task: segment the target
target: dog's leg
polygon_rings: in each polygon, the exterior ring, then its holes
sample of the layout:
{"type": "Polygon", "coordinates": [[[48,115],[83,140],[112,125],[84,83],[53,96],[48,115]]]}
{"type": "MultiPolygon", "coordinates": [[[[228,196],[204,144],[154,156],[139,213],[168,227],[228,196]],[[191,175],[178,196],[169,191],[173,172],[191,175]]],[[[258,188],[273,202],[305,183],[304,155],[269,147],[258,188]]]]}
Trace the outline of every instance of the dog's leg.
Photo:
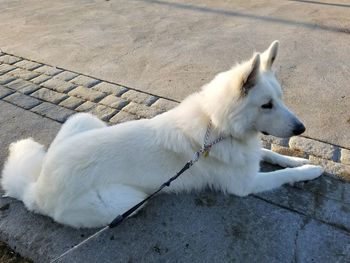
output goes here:
{"type": "Polygon", "coordinates": [[[137,189],[126,185],[116,184],[110,184],[94,188],[82,194],[61,208],[58,207],[53,218],[58,222],[75,227],[99,227],[104,226],[111,222],[115,217],[123,213],[146,197],[146,194],[137,189]]]}
{"type": "Polygon", "coordinates": [[[56,144],[63,140],[76,134],[79,133],[94,129],[106,127],[107,125],[96,117],[94,115],[86,113],[78,113],[69,118],[63,125],[58,133],[55,138],[50,147],[51,148],[56,144]]]}
{"type": "Polygon", "coordinates": [[[295,157],[287,156],[279,154],[267,149],[262,149],[262,157],[263,161],[281,166],[282,167],[296,167],[304,165],[309,163],[310,161],[307,159],[295,157]]]}
{"type": "Polygon", "coordinates": [[[251,193],[256,193],[271,190],[280,186],[287,183],[294,183],[299,181],[310,180],[314,179],[320,176],[323,172],[323,168],[319,166],[311,165],[304,165],[299,167],[293,168],[287,168],[271,172],[263,173],[258,173],[254,178],[252,182],[251,188],[251,193]]]}

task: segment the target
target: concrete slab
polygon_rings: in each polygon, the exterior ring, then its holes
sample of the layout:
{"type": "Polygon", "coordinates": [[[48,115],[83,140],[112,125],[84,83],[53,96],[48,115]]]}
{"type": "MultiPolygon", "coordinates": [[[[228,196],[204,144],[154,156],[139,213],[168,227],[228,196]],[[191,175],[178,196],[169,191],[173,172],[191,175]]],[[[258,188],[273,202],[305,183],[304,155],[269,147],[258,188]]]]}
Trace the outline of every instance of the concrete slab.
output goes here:
{"type": "Polygon", "coordinates": [[[285,98],[288,104],[304,121],[308,129],[305,135],[323,141],[350,148],[350,90],[348,86],[350,79],[350,44],[348,19],[350,12],[348,1],[340,0],[336,3],[317,1],[230,1],[174,1],[152,0],[117,1],[44,1],[40,0],[18,1],[5,0],[0,2],[0,46],[4,51],[108,80],[161,96],[178,100],[199,89],[201,85],[209,81],[216,73],[227,69],[236,62],[249,57],[253,50],[264,50],[273,39],[281,40],[281,50],[277,65],[277,74],[285,89],[285,98]]]}
{"type": "MultiPolygon", "coordinates": [[[[269,262],[348,262],[350,258],[350,226],[346,218],[350,217],[350,206],[348,192],[350,184],[325,176],[315,181],[297,185],[297,188],[286,187],[263,195],[241,198],[208,191],[199,193],[175,195],[160,195],[151,201],[139,214],[125,221],[122,225],[105,233],[66,257],[62,262],[269,262]]],[[[28,212],[20,201],[1,197],[0,202],[0,239],[5,241],[20,254],[40,263],[49,261],[96,231],[92,229],[74,229],[57,224],[47,217],[28,212]]],[[[60,127],[58,123],[4,102],[0,100],[0,137],[0,168],[5,160],[9,143],[15,140],[31,136],[42,143],[48,145],[60,127]]],[[[262,169],[269,170],[277,168],[265,164],[262,169]]]]}
{"type": "Polygon", "coordinates": [[[3,167],[4,162],[8,155],[8,148],[9,144],[15,141],[26,138],[30,137],[35,138],[35,140],[45,145],[49,145],[57,133],[61,125],[58,123],[29,112],[5,102],[0,101],[0,147],[0,167],[3,167]]]}

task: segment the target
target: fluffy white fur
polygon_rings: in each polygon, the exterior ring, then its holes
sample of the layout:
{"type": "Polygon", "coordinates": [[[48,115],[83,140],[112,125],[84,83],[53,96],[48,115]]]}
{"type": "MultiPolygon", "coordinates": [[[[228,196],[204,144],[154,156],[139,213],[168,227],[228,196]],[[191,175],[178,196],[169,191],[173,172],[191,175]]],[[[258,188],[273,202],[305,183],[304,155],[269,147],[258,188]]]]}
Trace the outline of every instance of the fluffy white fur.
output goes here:
{"type": "Polygon", "coordinates": [[[283,156],[261,148],[258,133],[262,132],[281,137],[286,137],[301,133],[303,129],[301,122],[286,107],[281,100],[282,92],[271,68],[277,54],[278,42],[275,41],[264,53],[254,55],[252,59],[236,66],[230,70],[219,74],[199,92],[188,97],[177,107],[152,119],[133,121],[109,127],[95,117],[89,114],[78,114],[70,118],[63,126],[47,151],[39,144],[30,139],[22,140],[11,144],[9,157],[2,173],[2,186],[8,196],[22,200],[28,209],[52,217],[55,221],[75,227],[96,227],[108,224],[112,219],[140,201],[173,175],[183,166],[202,145],[208,124],[211,119],[213,126],[211,140],[224,135],[224,140],[213,147],[207,158],[202,158],[188,171],[179,178],[166,190],[175,192],[195,190],[200,190],[207,186],[231,194],[242,196],[272,189],[286,183],[313,179],[321,175],[323,171],[319,166],[308,165],[305,159],[283,156]],[[286,167],[294,167],[267,173],[259,173],[259,163],[261,159],[286,167]]]}

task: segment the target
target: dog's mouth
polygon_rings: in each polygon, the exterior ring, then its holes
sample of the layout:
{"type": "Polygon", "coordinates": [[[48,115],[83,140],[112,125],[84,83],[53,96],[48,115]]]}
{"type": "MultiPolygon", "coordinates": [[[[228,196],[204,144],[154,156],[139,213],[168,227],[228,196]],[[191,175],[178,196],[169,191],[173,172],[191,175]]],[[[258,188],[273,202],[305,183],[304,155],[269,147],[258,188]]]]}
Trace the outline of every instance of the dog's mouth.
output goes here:
{"type": "Polygon", "coordinates": [[[261,131],[261,133],[263,133],[265,135],[270,135],[270,134],[264,131],[261,131]]]}

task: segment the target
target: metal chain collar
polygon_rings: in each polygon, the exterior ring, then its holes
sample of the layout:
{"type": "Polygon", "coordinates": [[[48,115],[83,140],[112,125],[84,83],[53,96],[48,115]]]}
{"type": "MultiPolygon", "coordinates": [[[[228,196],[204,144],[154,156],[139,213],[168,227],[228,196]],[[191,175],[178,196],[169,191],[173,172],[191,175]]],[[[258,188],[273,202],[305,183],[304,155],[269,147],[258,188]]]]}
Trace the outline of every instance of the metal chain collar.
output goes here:
{"type": "Polygon", "coordinates": [[[223,135],[219,137],[213,141],[209,143],[208,143],[211,132],[212,125],[212,121],[210,120],[208,124],[204,139],[204,142],[202,147],[199,151],[195,152],[193,157],[192,162],[194,163],[198,161],[201,155],[202,155],[205,157],[207,157],[212,147],[213,146],[224,139],[223,135]]]}

